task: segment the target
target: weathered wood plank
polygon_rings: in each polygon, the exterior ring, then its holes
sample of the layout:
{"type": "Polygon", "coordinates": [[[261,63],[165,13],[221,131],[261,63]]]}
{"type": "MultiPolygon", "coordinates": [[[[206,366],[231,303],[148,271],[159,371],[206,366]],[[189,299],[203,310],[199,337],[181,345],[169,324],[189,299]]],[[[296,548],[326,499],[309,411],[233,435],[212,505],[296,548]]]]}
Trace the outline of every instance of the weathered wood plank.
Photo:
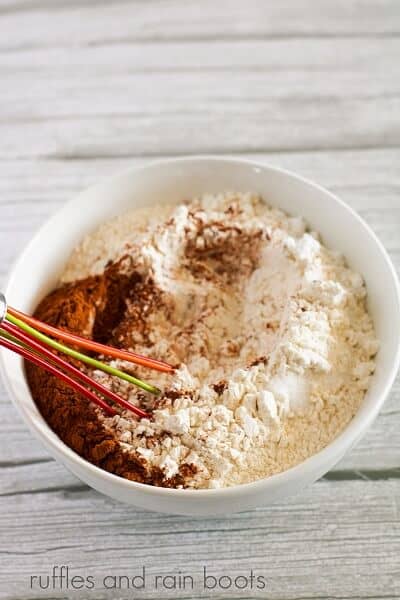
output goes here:
{"type": "MultiPolygon", "coordinates": [[[[98,96],[96,92],[84,92],[82,102],[93,110],[93,116],[82,116],[72,113],[68,118],[45,119],[43,115],[38,118],[33,115],[21,121],[3,123],[0,127],[2,142],[0,158],[28,158],[37,156],[63,159],[124,156],[159,155],[197,153],[240,153],[285,151],[306,149],[311,150],[392,147],[400,147],[400,128],[397,116],[400,111],[400,96],[390,96],[342,99],[323,96],[299,99],[289,98],[282,99],[266,98],[260,102],[250,97],[252,84],[248,75],[242,84],[217,75],[205,77],[201,88],[215,98],[197,97],[193,81],[184,82],[178,77],[176,87],[170,77],[166,77],[162,105],[148,100],[144,87],[132,81],[121,85],[118,92],[132,97],[131,112],[125,114],[120,102],[116,102],[118,114],[110,115],[97,109],[98,96]],[[141,111],[135,110],[133,96],[140,96],[140,102],[148,107],[141,111]],[[216,97],[221,79],[227,96],[222,99],[216,97]],[[178,102],[170,102],[177,92],[180,98],[178,102]],[[238,91],[247,98],[235,100],[238,91]],[[190,111],[185,114],[184,125],[181,118],[189,105],[190,111]],[[161,107],[173,104],[169,112],[161,107]]],[[[54,104],[68,93],[66,89],[54,93],[54,104]]],[[[262,76],[258,76],[262,87],[267,83],[262,76]]],[[[307,87],[306,77],[302,84],[307,87]]]]}
{"type": "Polygon", "coordinates": [[[11,461],[10,464],[0,463],[0,497],[51,491],[62,489],[81,489],[87,486],[83,484],[63,466],[50,458],[39,458],[35,459],[31,456],[26,463],[13,464],[11,461]]]}
{"type": "MultiPolygon", "coordinates": [[[[197,43],[191,45],[188,53],[186,43],[127,45],[81,48],[68,45],[54,50],[22,50],[0,53],[0,73],[2,81],[0,133],[2,141],[0,152],[1,158],[47,156],[61,158],[112,156],[134,156],[196,152],[253,152],[285,150],[400,146],[400,128],[397,116],[400,108],[400,79],[396,75],[396,59],[400,53],[400,41],[396,38],[383,39],[269,40],[265,41],[197,43]]],[[[7,27],[0,18],[0,40],[7,36],[7,27]]]]}
{"type": "MultiPolygon", "coordinates": [[[[222,42],[119,44],[110,47],[90,46],[84,49],[70,44],[49,50],[26,48],[0,53],[0,74],[2,81],[0,132],[1,137],[0,158],[47,156],[62,158],[203,152],[253,152],[266,150],[400,146],[400,129],[397,117],[400,106],[400,78],[396,76],[396,59],[400,53],[400,41],[396,39],[259,40],[240,42],[222,42]]],[[[0,19],[0,42],[7,38],[9,27],[6,19],[0,19]]],[[[76,14],[69,11],[67,21],[76,14]]]]}
{"type": "MultiPolygon", "coordinates": [[[[83,50],[78,46],[11,50],[0,53],[0,72],[5,82],[11,82],[16,85],[15,89],[5,91],[6,98],[26,81],[39,77],[37,84],[41,84],[44,77],[51,74],[59,85],[71,78],[77,86],[82,73],[86,76],[87,88],[97,79],[100,84],[105,76],[113,83],[135,74],[156,77],[175,72],[185,74],[210,74],[214,71],[244,72],[248,74],[260,72],[272,77],[271,82],[277,84],[270,91],[276,98],[291,90],[293,96],[299,92],[303,95],[310,90],[301,89],[299,74],[309,71],[319,76],[330,74],[328,91],[333,89],[338,77],[356,77],[358,83],[365,84],[359,95],[367,91],[365,79],[368,71],[378,71],[380,76],[376,80],[370,77],[370,95],[398,90],[400,82],[394,77],[387,77],[396,73],[396,63],[400,41],[398,36],[382,39],[373,37],[366,39],[342,38],[278,39],[272,38],[237,41],[216,40],[212,42],[192,41],[189,52],[186,40],[167,43],[154,41],[144,44],[140,42],[123,43],[100,46],[92,44],[83,50]]],[[[21,106],[29,106],[29,97],[20,97],[20,102],[14,108],[14,115],[20,114],[21,106]]],[[[312,91],[322,92],[319,78],[314,77],[312,91]]],[[[66,105],[52,107],[52,114],[62,114],[66,105]]],[[[341,89],[342,96],[347,97],[354,92],[354,87],[341,89]]],[[[113,113],[113,105],[103,102],[103,107],[113,113]]],[[[80,113],[85,114],[88,108],[80,104],[80,113]]],[[[0,19],[0,32],[5,33],[4,26],[0,19]]]]}
{"type": "MultiPolygon", "coordinates": [[[[250,512],[223,518],[200,519],[161,515],[141,511],[116,503],[89,490],[60,491],[0,498],[0,554],[1,558],[0,581],[1,598],[58,598],[66,596],[66,592],[30,590],[30,575],[50,573],[53,565],[69,565],[73,575],[93,576],[98,586],[96,599],[117,598],[199,598],[201,590],[201,570],[204,564],[217,576],[247,574],[251,569],[267,579],[265,592],[205,592],[203,598],[273,598],[279,600],[356,598],[397,599],[400,593],[400,526],[399,515],[400,479],[382,482],[347,481],[343,482],[320,482],[296,499],[250,512]],[[101,587],[101,579],[108,574],[137,574],[143,564],[147,567],[147,589],[141,593],[106,591],[101,587]],[[194,590],[155,592],[151,579],[156,574],[176,573],[180,570],[196,579],[194,590]]],[[[89,598],[92,594],[86,593],[74,597],[89,598]]]]}
{"type": "Polygon", "coordinates": [[[3,47],[12,47],[96,44],[135,40],[165,40],[178,39],[190,42],[194,39],[235,39],[240,38],[308,36],[315,37],[345,35],[352,37],[370,35],[394,35],[400,32],[400,17],[396,0],[339,0],[333,3],[328,0],[283,0],[278,3],[252,0],[243,3],[232,0],[203,0],[200,4],[194,0],[173,0],[120,1],[108,2],[104,0],[72,0],[66,4],[60,0],[3,0],[0,13],[8,35],[0,40],[3,47]],[[18,30],[17,38],[12,34],[18,30]]]}

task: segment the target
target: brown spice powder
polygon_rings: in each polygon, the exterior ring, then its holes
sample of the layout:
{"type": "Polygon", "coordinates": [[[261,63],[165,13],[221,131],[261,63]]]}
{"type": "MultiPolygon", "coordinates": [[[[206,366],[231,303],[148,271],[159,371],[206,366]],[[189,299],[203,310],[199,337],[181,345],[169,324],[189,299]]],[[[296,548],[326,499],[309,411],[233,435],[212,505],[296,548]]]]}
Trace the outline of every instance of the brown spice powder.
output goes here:
{"type": "MultiPolygon", "coordinates": [[[[83,397],[59,379],[31,363],[26,363],[27,378],[34,399],[41,413],[49,425],[64,442],[81,456],[95,465],[125,478],[138,482],[167,487],[177,487],[184,486],[186,477],[193,474],[191,465],[186,465],[184,470],[171,479],[167,480],[161,470],[156,468],[149,468],[143,458],[124,452],[112,433],[108,431],[99,418],[95,407],[83,397]]],[[[139,284],[143,283],[140,275],[134,271],[128,273],[123,259],[117,263],[109,265],[101,276],[89,277],[83,280],[66,285],[50,293],[42,301],[34,314],[37,318],[52,325],[106,344],[117,341],[123,337],[117,329],[124,319],[126,308],[126,300],[134,296],[139,284]]]]}

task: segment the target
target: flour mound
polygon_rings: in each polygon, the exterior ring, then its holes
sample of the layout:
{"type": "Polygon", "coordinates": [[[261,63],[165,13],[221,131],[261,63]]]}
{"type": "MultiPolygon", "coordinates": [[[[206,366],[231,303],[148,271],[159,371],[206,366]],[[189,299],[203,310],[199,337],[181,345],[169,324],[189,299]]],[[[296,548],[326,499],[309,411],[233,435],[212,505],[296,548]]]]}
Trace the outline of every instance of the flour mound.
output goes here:
{"type": "MultiPolygon", "coordinates": [[[[124,313],[115,335],[119,345],[180,366],[173,378],[138,369],[139,376],[162,387],[164,394],[155,402],[133,387],[95,371],[96,378],[134,403],[154,409],[154,419],[137,421],[128,411],[111,418],[100,417],[126,453],[139,458],[146,467],[162,469],[166,482],[179,473],[188,473],[183,487],[214,488],[249,482],[288,469],[325,447],[345,428],[360,406],[373,373],[378,345],[365,303],[366,291],[362,278],[348,268],[343,257],[323,246],[318,234],[308,230],[303,220],[268,206],[261,198],[246,192],[203,196],[183,204],[133,212],[107,223],[85,239],[71,257],[61,281],[69,282],[102,272],[107,264],[119,261],[125,275],[135,273],[142,283],[136,296],[125,299],[124,313]]],[[[125,369],[129,365],[114,360],[114,364],[125,369]]]]}

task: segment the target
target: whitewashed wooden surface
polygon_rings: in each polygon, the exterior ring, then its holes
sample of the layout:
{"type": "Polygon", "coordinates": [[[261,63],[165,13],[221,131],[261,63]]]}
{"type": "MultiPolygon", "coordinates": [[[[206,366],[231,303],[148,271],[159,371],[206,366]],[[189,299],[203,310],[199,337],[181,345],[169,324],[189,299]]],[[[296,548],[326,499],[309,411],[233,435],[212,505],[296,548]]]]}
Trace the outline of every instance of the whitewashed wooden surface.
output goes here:
{"type": "MultiPolygon", "coordinates": [[[[396,0],[246,0],[154,0],[110,2],[103,0],[0,0],[0,278],[4,281],[15,257],[39,225],[78,190],[127,166],[158,157],[212,152],[252,157],[301,172],[336,192],[362,215],[380,237],[400,270],[400,3],[396,0]]],[[[98,588],[93,593],[30,589],[30,575],[48,573],[53,565],[69,565],[74,574],[93,575],[96,580],[109,573],[127,574],[143,564],[153,573],[181,572],[198,576],[204,564],[220,575],[255,571],[268,579],[264,593],[240,592],[237,597],[288,600],[400,599],[400,385],[398,381],[386,405],[368,435],[333,471],[306,492],[282,504],[224,518],[204,520],[147,513],[120,505],[87,488],[52,459],[21,421],[4,391],[0,392],[0,598],[12,600],[64,598],[231,598],[232,592],[201,592],[201,586],[187,592],[113,592],[98,588]]]]}

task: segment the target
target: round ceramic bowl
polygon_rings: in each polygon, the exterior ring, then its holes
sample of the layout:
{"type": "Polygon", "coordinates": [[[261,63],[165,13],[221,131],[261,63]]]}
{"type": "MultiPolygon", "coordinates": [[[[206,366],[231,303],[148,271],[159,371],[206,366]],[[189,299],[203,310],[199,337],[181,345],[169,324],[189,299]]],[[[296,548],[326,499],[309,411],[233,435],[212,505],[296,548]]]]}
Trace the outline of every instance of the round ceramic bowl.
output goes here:
{"type": "Polygon", "coordinates": [[[300,464],[282,473],[249,484],[218,490],[178,490],[159,488],[126,480],[90,464],[63,443],[44,421],[32,399],[20,358],[5,350],[0,351],[4,379],[9,393],[31,430],[43,443],[51,454],[83,481],[103,493],[121,501],[156,511],[193,515],[220,514],[244,510],[283,499],[315,481],[335,465],[365,433],[378,413],[393,383],[400,359],[400,310],[399,287],[394,269],[382,245],[360,217],[335,196],[319,186],[287,171],[243,160],[201,157],[156,162],[142,168],[134,168],[84,192],[70,202],[43,226],[22,254],[13,269],[6,291],[9,304],[29,313],[43,296],[54,287],[71,251],[84,235],[105,220],[133,208],[161,202],[177,202],[207,192],[218,192],[230,190],[259,192],[269,203],[294,215],[303,216],[312,227],[321,233],[326,246],[344,253],[351,267],[363,275],[368,289],[368,302],[380,343],[376,370],[369,390],[358,412],[343,432],[327,447],[300,464]]]}

